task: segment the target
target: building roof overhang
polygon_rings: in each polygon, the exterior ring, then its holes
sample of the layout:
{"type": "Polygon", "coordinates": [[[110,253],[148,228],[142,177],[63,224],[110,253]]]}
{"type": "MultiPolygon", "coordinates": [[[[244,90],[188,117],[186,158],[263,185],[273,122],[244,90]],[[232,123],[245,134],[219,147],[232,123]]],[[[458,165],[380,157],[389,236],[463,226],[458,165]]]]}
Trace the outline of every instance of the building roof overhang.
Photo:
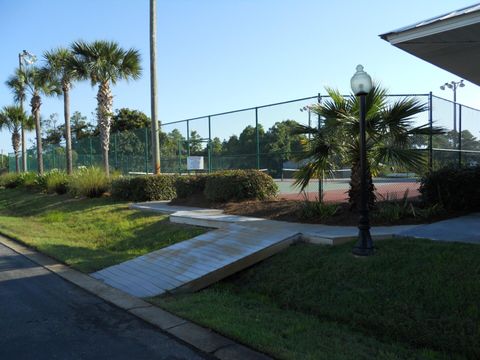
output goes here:
{"type": "Polygon", "coordinates": [[[471,82],[480,85],[480,3],[472,6],[433,18],[387,33],[380,35],[380,37],[395,46],[409,53],[471,82]]]}

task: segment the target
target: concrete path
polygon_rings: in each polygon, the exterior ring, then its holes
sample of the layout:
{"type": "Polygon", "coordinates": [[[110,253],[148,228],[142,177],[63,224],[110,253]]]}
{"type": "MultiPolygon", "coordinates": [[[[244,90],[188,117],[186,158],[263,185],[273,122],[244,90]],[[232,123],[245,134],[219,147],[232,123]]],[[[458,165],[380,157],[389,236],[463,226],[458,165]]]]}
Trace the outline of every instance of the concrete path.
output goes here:
{"type": "MultiPolygon", "coordinates": [[[[149,202],[130,206],[136,209],[169,213],[171,222],[209,227],[215,229],[199,236],[93,273],[92,276],[116,288],[138,297],[147,297],[159,295],[168,292],[194,291],[200,289],[248,267],[284,249],[296,241],[306,241],[314,243],[334,245],[342,243],[356,238],[358,231],[356,227],[347,227],[292,223],[224,214],[221,210],[171,206],[164,202],[149,202]]],[[[394,227],[377,227],[372,229],[372,236],[377,239],[388,237],[412,227],[410,226],[398,226],[394,227]]]]}
{"type": "Polygon", "coordinates": [[[213,358],[194,350],[183,343],[132,315],[79,288],[21,255],[0,244],[0,298],[2,306],[0,308],[0,359],[193,359],[213,358]]]}
{"type": "Polygon", "coordinates": [[[475,213],[469,215],[425,225],[421,225],[401,232],[397,235],[418,238],[425,238],[433,240],[480,244],[480,213],[475,213]]]}

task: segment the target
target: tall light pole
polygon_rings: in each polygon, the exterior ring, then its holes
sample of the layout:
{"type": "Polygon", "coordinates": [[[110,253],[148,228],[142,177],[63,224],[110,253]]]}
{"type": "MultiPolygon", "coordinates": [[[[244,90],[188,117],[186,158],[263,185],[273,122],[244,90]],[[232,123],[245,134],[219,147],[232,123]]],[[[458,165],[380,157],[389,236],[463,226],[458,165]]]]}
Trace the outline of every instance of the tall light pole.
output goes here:
{"type": "Polygon", "coordinates": [[[453,103],[454,101],[453,108],[453,129],[456,133],[457,129],[456,122],[457,115],[456,117],[456,92],[458,87],[464,87],[465,85],[463,81],[465,80],[461,80],[459,81],[455,81],[447,82],[439,87],[441,90],[445,90],[447,88],[451,89],[453,92],[453,103]]]}
{"type": "MultiPolygon", "coordinates": [[[[19,67],[20,73],[22,70],[22,66],[24,62],[28,64],[33,64],[36,60],[36,56],[30,53],[26,50],[24,50],[18,54],[19,63],[19,67]]],[[[22,123],[21,130],[22,155],[22,168],[23,172],[27,172],[27,168],[26,145],[26,138],[24,126],[22,123]]],[[[20,107],[23,112],[23,102],[24,90],[22,87],[22,93],[20,97],[20,107]]]]}
{"type": "MultiPolygon", "coordinates": [[[[307,105],[300,108],[300,112],[308,111],[308,126],[311,127],[311,105],[307,105]]],[[[310,135],[309,133],[309,137],[310,139],[310,135]]]]}
{"type": "Polygon", "coordinates": [[[362,65],[358,65],[356,68],[356,72],[351,79],[351,88],[354,94],[360,98],[360,117],[359,121],[360,135],[360,159],[361,193],[359,228],[359,234],[358,241],[352,252],[354,255],[363,256],[373,255],[374,252],[373,243],[370,232],[370,226],[368,208],[367,169],[366,138],[365,124],[366,122],[366,95],[370,92],[373,87],[371,77],[364,71],[362,65]]]}
{"type": "Polygon", "coordinates": [[[156,0],[150,0],[150,72],[151,94],[151,118],[152,126],[151,124],[152,138],[152,151],[153,173],[158,175],[161,171],[160,166],[160,155],[159,132],[159,125],[157,107],[157,87],[156,64],[156,48],[157,44],[156,37],[156,0]]]}

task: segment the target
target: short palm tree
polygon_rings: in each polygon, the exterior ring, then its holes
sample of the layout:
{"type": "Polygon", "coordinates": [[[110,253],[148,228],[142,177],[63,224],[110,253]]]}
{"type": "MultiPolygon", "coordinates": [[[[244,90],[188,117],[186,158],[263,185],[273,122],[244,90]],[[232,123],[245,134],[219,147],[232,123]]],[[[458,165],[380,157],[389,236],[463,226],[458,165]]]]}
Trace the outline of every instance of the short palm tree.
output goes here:
{"type": "Polygon", "coordinates": [[[68,49],[64,48],[58,48],[43,54],[47,64],[43,70],[46,76],[49,76],[61,84],[61,87],[64,99],[64,113],[65,129],[66,151],[66,166],[67,174],[71,175],[73,171],[72,156],[72,146],[70,120],[70,91],[72,84],[78,77],[78,73],[72,52],[68,49]]]}
{"type": "Polygon", "coordinates": [[[25,130],[31,130],[34,128],[33,119],[27,116],[25,112],[18,106],[5,106],[0,113],[0,129],[6,129],[11,132],[12,147],[14,152],[15,158],[15,171],[18,173],[20,169],[19,160],[19,156],[21,141],[21,137],[20,133],[22,128],[25,130]]]}
{"type": "MultiPolygon", "coordinates": [[[[361,182],[359,142],[359,99],[353,95],[346,97],[342,96],[337,90],[327,89],[329,99],[320,104],[312,106],[311,110],[320,116],[324,123],[319,129],[300,125],[293,132],[313,135],[311,141],[305,143],[305,153],[301,158],[305,163],[297,173],[295,184],[304,190],[310,180],[325,171],[333,170],[342,165],[349,165],[351,169],[349,200],[352,209],[358,209],[361,193],[361,182]]],[[[436,127],[431,130],[428,124],[420,126],[414,126],[413,119],[416,115],[426,110],[426,105],[414,98],[405,97],[389,103],[386,90],[376,84],[366,98],[366,122],[368,165],[367,172],[368,177],[369,207],[373,207],[375,200],[374,187],[371,174],[377,172],[381,164],[388,164],[392,166],[405,166],[411,169],[420,171],[426,168],[426,158],[422,153],[411,146],[411,138],[415,135],[427,135],[432,131],[439,134],[442,130],[436,127]]]]}
{"type": "Polygon", "coordinates": [[[91,81],[92,86],[98,85],[97,100],[97,118],[102,149],[103,164],[107,177],[109,174],[109,160],[108,156],[109,152],[110,134],[111,121],[113,110],[113,96],[111,90],[111,85],[114,85],[120,80],[138,79],[141,74],[140,57],[138,50],[133,49],[125,50],[120,47],[117,42],[99,41],[95,41],[91,43],[79,41],[72,44],[72,50],[75,56],[77,69],[81,69],[79,75],[83,78],[91,81]]]}
{"type": "Polygon", "coordinates": [[[42,102],[41,101],[41,95],[49,96],[60,95],[61,91],[60,84],[53,79],[47,77],[43,71],[37,67],[30,67],[24,70],[17,69],[16,73],[7,80],[7,84],[11,89],[17,84],[24,84],[25,88],[25,91],[31,95],[31,99],[30,103],[32,115],[35,121],[38,170],[38,174],[43,174],[43,153],[41,131],[40,111],[42,102]]]}

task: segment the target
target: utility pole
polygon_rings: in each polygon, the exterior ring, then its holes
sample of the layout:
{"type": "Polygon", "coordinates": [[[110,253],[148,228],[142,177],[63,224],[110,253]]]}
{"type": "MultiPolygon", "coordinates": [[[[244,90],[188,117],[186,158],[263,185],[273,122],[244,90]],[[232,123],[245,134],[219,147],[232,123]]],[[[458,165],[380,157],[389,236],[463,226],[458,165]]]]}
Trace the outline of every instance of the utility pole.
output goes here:
{"type": "Polygon", "coordinates": [[[157,44],[156,37],[156,0],[150,0],[150,72],[151,94],[151,117],[152,125],[151,123],[152,135],[152,151],[153,173],[159,175],[161,171],[160,166],[160,155],[159,132],[159,125],[157,107],[157,87],[156,64],[156,48],[157,44]]]}

